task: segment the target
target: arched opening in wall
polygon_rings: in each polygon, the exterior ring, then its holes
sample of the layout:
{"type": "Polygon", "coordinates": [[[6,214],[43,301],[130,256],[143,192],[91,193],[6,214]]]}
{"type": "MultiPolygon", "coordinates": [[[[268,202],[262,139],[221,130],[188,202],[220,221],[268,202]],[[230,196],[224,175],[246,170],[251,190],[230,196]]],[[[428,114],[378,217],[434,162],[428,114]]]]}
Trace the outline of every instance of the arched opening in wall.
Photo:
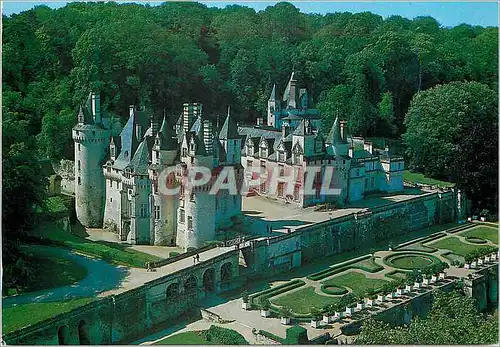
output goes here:
{"type": "Polygon", "coordinates": [[[207,269],[203,275],[203,285],[205,290],[209,292],[211,292],[215,291],[215,270],[212,268],[208,269],[207,269]]]}
{"type": "Polygon", "coordinates": [[[79,344],[82,345],[89,345],[90,343],[89,334],[87,329],[86,324],[84,320],[81,320],[78,326],[78,330],[79,344]]]}
{"type": "Polygon", "coordinates": [[[232,278],[232,264],[230,263],[226,263],[222,265],[221,270],[221,282],[224,283],[228,283],[232,278]]]}
{"type": "Polygon", "coordinates": [[[186,281],[184,285],[185,292],[190,294],[196,292],[197,286],[197,280],[195,276],[190,276],[186,281]]]}
{"type": "Polygon", "coordinates": [[[171,300],[176,297],[177,297],[179,289],[179,287],[178,283],[173,283],[168,286],[166,290],[166,298],[167,300],[171,300]]]}
{"type": "Polygon", "coordinates": [[[66,326],[62,326],[57,329],[58,338],[58,344],[61,345],[65,345],[69,344],[69,334],[68,327],[66,326]]]}

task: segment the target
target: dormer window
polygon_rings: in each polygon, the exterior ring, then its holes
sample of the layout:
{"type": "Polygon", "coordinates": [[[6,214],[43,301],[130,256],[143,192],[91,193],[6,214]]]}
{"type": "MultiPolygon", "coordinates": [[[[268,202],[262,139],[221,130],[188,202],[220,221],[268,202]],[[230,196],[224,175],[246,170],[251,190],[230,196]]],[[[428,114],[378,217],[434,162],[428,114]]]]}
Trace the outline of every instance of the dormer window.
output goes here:
{"type": "Polygon", "coordinates": [[[191,143],[190,146],[190,150],[191,152],[195,152],[195,148],[196,148],[194,143],[191,143]]]}

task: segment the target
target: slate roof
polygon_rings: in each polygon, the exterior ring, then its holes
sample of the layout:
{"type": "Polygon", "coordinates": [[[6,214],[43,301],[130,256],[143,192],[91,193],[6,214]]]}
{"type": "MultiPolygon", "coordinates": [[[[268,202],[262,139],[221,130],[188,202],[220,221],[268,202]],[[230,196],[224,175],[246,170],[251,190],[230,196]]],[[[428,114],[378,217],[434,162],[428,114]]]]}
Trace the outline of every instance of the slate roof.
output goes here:
{"type": "Polygon", "coordinates": [[[141,174],[147,174],[148,172],[149,158],[150,160],[148,146],[146,137],[139,145],[129,165],[134,173],[141,174]]]}
{"type": "Polygon", "coordinates": [[[341,138],[340,121],[338,115],[337,116],[328,135],[326,139],[326,143],[331,144],[347,144],[346,140],[341,138]]]}
{"type": "Polygon", "coordinates": [[[175,139],[175,134],[172,127],[168,124],[166,114],[163,119],[162,124],[158,133],[158,136],[162,137],[161,138],[161,142],[160,149],[163,150],[174,150],[179,148],[178,142],[176,138],[175,139]]]}
{"type": "Polygon", "coordinates": [[[231,116],[228,109],[228,114],[223,125],[219,134],[219,138],[223,140],[230,139],[239,139],[241,138],[238,132],[238,127],[236,122],[231,116]]]}

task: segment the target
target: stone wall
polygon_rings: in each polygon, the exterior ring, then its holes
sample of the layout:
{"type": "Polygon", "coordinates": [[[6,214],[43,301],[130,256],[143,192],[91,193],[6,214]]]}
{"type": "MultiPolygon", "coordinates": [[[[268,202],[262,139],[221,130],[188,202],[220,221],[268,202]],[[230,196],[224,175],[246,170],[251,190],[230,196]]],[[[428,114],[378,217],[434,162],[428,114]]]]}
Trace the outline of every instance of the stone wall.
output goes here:
{"type": "Polygon", "coordinates": [[[299,266],[303,262],[309,262],[319,258],[352,250],[369,245],[433,225],[453,221],[455,217],[455,197],[453,192],[446,192],[419,196],[409,200],[395,203],[371,209],[361,213],[355,213],[318,223],[312,224],[297,228],[294,232],[265,240],[259,240],[251,241],[251,247],[244,249],[243,253],[247,264],[251,264],[254,277],[264,273],[269,276],[299,266]]]}
{"type": "Polygon", "coordinates": [[[61,183],[61,191],[67,194],[74,195],[75,189],[75,176],[74,161],[67,160],[63,159],[58,163],[52,165],[55,172],[62,178],[61,183]]]}
{"type": "Polygon", "coordinates": [[[238,268],[239,258],[239,251],[232,251],[206,261],[201,262],[189,268],[178,271],[152,281],[148,282],[141,286],[123,293],[106,297],[77,308],[69,312],[52,317],[46,320],[4,335],[3,339],[8,344],[46,345],[69,344],[124,344],[144,335],[147,330],[164,324],[179,317],[197,304],[199,300],[204,298],[207,291],[222,292],[231,290],[240,285],[238,268]],[[207,273],[213,274],[213,284],[212,288],[207,288],[207,273]],[[196,288],[189,289],[188,284],[192,278],[196,288]],[[229,267],[231,277],[223,278],[229,267]],[[171,285],[177,286],[175,291],[166,290],[171,285]]]}

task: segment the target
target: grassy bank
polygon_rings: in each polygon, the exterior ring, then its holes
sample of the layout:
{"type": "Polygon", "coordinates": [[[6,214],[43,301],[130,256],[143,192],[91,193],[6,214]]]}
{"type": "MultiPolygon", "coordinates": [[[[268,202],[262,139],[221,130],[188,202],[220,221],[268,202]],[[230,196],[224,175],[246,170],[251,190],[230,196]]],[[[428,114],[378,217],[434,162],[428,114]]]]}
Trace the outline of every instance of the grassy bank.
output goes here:
{"type": "Polygon", "coordinates": [[[162,258],[134,250],[128,245],[102,241],[91,241],[84,238],[69,233],[63,230],[60,226],[53,222],[44,222],[33,231],[34,237],[43,240],[83,253],[100,258],[111,263],[128,266],[135,267],[145,268],[145,264],[148,262],[161,260],[162,258]]]}
{"type": "Polygon", "coordinates": [[[430,178],[420,173],[418,173],[410,172],[409,170],[405,170],[403,174],[403,178],[405,182],[406,181],[417,184],[422,184],[441,187],[442,188],[446,188],[453,187],[456,185],[453,183],[430,178]]]}
{"type": "Polygon", "coordinates": [[[34,303],[10,307],[6,308],[2,308],[2,327],[3,333],[8,333],[20,328],[39,322],[56,315],[70,311],[75,308],[86,304],[95,299],[91,298],[81,298],[79,299],[70,300],[62,302],[44,303],[34,303]]]}
{"type": "Polygon", "coordinates": [[[78,282],[86,277],[88,273],[86,268],[64,258],[51,256],[42,258],[38,256],[30,254],[30,246],[23,247],[27,255],[28,256],[22,260],[33,264],[33,275],[30,279],[30,281],[24,288],[10,289],[7,292],[7,296],[17,294],[22,294],[35,291],[54,288],[73,284],[78,282]]]}

